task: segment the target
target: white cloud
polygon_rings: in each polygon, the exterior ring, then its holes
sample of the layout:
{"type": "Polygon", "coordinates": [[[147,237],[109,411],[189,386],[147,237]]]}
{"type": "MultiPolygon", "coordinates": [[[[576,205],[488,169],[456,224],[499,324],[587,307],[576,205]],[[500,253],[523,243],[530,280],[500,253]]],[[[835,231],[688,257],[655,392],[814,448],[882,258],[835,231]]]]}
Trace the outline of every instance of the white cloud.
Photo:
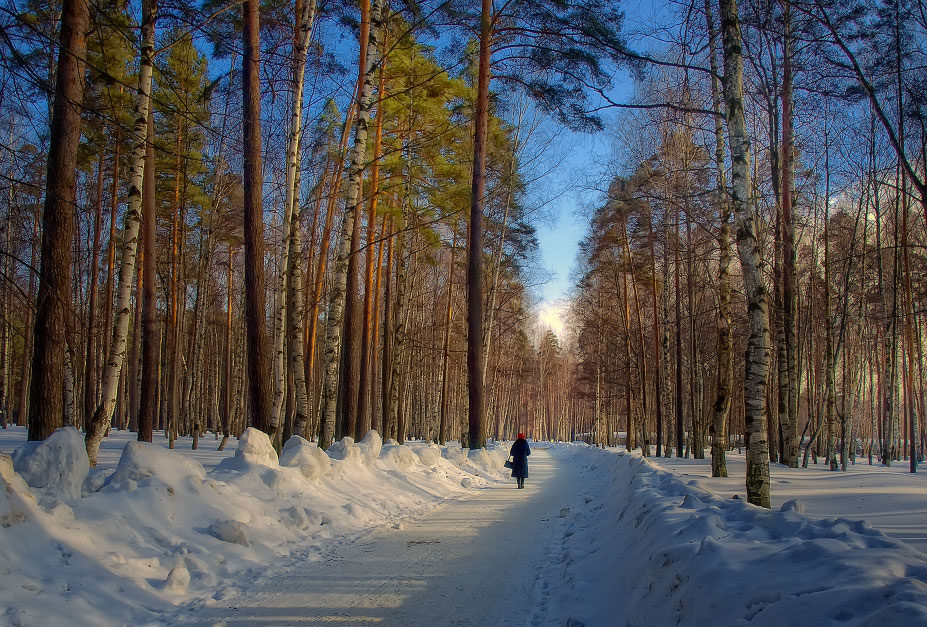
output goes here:
{"type": "Polygon", "coordinates": [[[538,305],[537,314],[537,319],[539,327],[544,328],[550,328],[558,337],[562,342],[564,338],[565,328],[565,323],[564,319],[566,314],[567,308],[565,301],[557,301],[553,302],[547,301],[543,301],[538,305]]]}

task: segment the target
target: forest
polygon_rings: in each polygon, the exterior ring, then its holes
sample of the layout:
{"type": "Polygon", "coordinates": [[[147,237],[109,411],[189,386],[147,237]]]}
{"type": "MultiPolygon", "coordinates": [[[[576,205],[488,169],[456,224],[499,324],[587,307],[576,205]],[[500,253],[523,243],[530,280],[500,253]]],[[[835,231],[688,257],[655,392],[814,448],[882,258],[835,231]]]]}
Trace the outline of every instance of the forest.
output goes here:
{"type": "Polygon", "coordinates": [[[250,426],[268,434],[277,451],[295,434],[328,446],[347,435],[359,441],[372,429],[393,440],[457,441],[473,450],[524,431],[534,439],[626,447],[647,456],[712,457],[712,475],[726,477],[725,451],[745,448],[747,501],[769,508],[769,465],[907,464],[914,473],[927,445],[924,358],[927,279],[927,2],[910,0],[672,0],[664,5],[600,0],[402,0],[264,0],[181,2],[174,0],[1,0],[0,27],[0,406],[3,424],[27,426],[29,440],[43,440],[64,424],[82,430],[91,466],[109,429],[130,430],[149,443],[156,432],[220,449],[250,426]],[[539,221],[544,220],[543,160],[561,130],[607,136],[614,155],[583,183],[596,191],[576,213],[589,224],[577,252],[563,338],[536,322],[539,221]]]}

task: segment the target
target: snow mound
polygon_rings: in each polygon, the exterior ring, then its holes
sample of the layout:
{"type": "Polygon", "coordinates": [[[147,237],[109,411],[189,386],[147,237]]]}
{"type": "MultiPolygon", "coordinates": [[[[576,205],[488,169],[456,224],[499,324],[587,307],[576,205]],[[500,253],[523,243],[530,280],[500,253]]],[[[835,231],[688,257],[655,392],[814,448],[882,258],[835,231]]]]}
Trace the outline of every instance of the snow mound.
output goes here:
{"type": "Polygon", "coordinates": [[[206,474],[202,465],[179,452],[166,449],[156,444],[135,441],[127,443],[115,471],[109,480],[109,485],[118,490],[128,490],[134,488],[139,482],[154,476],[175,489],[188,484],[190,479],[203,480],[206,474]]]}
{"type": "Polygon", "coordinates": [[[267,434],[250,426],[239,439],[237,449],[235,453],[235,459],[244,465],[257,465],[274,466],[278,465],[278,456],[267,434]]]}
{"type": "Polygon", "coordinates": [[[284,445],[279,461],[280,466],[298,468],[307,480],[314,481],[328,474],[331,469],[331,458],[314,444],[299,436],[292,436],[284,445]]]}
{"type": "Polygon", "coordinates": [[[780,511],[783,512],[794,512],[800,514],[804,513],[804,505],[800,499],[792,499],[782,504],[780,511]]]}
{"type": "Polygon", "coordinates": [[[357,445],[361,452],[362,456],[367,463],[371,463],[379,457],[382,449],[383,443],[381,436],[374,430],[369,430],[364,437],[357,445]]]}
{"type": "Polygon", "coordinates": [[[209,527],[209,531],[217,538],[225,542],[237,544],[248,547],[251,546],[251,542],[247,527],[239,521],[222,519],[214,521],[209,527]]]}
{"type": "Polygon", "coordinates": [[[359,464],[363,458],[363,454],[360,448],[355,443],[353,438],[349,436],[345,436],[339,441],[334,443],[327,449],[327,453],[332,459],[359,464]]]}
{"type": "Polygon", "coordinates": [[[169,572],[164,584],[164,590],[173,594],[182,595],[186,592],[191,580],[191,575],[182,557],[176,556],[175,564],[171,571],[169,572]]]}
{"type": "Polygon", "coordinates": [[[418,457],[421,464],[428,467],[432,467],[438,464],[441,458],[441,448],[432,443],[426,443],[424,444],[412,447],[413,451],[418,457]]]}
{"type": "Polygon", "coordinates": [[[281,520],[289,527],[299,530],[304,530],[312,527],[316,527],[326,523],[330,524],[331,520],[319,513],[301,506],[294,506],[280,512],[285,515],[281,520]]]}
{"type": "Polygon", "coordinates": [[[383,447],[380,457],[383,460],[391,463],[401,469],[407,469],[412,467],[418,462],[418,458],[410,447],[406,445],[390,444],[383,447]]]}
{"type": "Polygon", "coordinates": [[[80,498],[83,484],[90,471],[90,467],[82,435],[73,427],[64,427],[55,430],[46,440],[27,442],[13,454],[13,464],[16,472],[20,474],[29,486],[45,490],[49,496],[71,500],[80,498]]]}
{"type": "Polygon", "coordinates": [[[6,528],[24,521],[30,518],[31,510],[35,505],[35,500],[22,478],[14,472],[12,457],[0,453],[0,527],[6,528]]]}
{"type": "Polygon", "coordinates": [[[461,447],[449,444],[442,450],[442,456],[450,463],[459,468],[472,473],[476,470],[475,466],[470,462],[467,455],[461,447]]]}
{"type": "Polygon", "coordinates": [[[496,445],[490,445],[486,448],[478,449],[472,449],[468,451],[468,458],[471,463],[482,471],[486,475],[496,475],[502,469],[507,458],[506,450],[496,445]]]}

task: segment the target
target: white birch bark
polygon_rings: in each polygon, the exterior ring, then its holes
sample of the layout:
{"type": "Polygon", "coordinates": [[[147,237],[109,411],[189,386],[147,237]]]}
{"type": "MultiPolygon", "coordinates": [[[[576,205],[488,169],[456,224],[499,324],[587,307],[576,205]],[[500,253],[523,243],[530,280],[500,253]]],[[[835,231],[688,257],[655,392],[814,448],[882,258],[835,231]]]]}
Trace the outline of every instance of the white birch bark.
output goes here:
{"type": "Polygon", "coordinates": [[[348,176],[344,216],[339,244],[334,267],[330,301],[326,318],[325,364],[323,380],[323,397],[321,421],[320,446],[325,449],[331,444],[334,434],[343,325],[346,296],[347,273],[353,227],[359,209],[361,179],[365,166],[369,117],[373,102],[373,85],[376,74],[378,43],[381,32],[385,0],[374,0],[371,9],[371,23],[363,83],[358,99],[358,108],[353,153],[348,176]]]}
{"type": "MultiPolygon", "coordinates": [[[[297,173],[300,166],[300,143],[302,131],[302,117],[305,68],[309,41],[311,37],[316,5],[315,0],[306,0],[301,7],[297,32],[294,38],[293,60],[291,83],[293,88],[290,127],[288,138],[283,225],[284,241],[278,273],[278,287],[275,316],[274,377],[274,397],[272,409],[271,422],[274,427],[273,441],[278,449],[282,421],[280,416],[284,398],[286,375],[284,361],[287,314],[287,308],[300,301],[299,296],[292,293],[288,286],[294,281],[290,275],[294,265],[290,260],[293,254],[293,231],[300,229],[294,218],[298,204],[297,173]]],[[[295,378],[297,398],[297,414],[300,409],[299,396],[306,397],[304,367],[303,375],[295,378]],[[302,394],[299,389],[301,378],[302,394]]],[[[294,348],[293,342],[286,342],[290,348],[294,348]]],[[[294,267],[300,268],[297,262],[294,267]]],[[[300,405],[305,408],[305,402],[300,405]]],[[[307,409],[303,409],[304,416],[307,409]]]]}
{"type": "Polygon", "coordinates": [[[735,215],[736,239],[744,279],[749,327],[744,386],[745,426],[747,443],[746,464],[746,487],[748,503],[770,508],[769,475],[769,453],[766,423],[766,393],[769,364],[769,343],[767,289],[763,280],[762,259],[756,234],[757,228],[750,169],[750,144],[745,122],[742,80],[743,67],[742,42],[736,0],[720,0],[720,8],[724,57],[724,90],[732,165],[732,207],[735,215]]]}
{"type": "Polygon", "coordinates": [[[125,216],[122,249],[116,296],[113,329],[101,386],[101,400],[87,428],[85,443],[91,466],[95,466],[100,443],[111,423],[115,407],[121,370],[125,360],[130,312],[130,298],[134,281],[140,225],[140,214],[151,90],[155,39],[155,24],[157,13],[157,0],[143,0],[142,5],[141,43],[138,92],[135,97],[132,136],[133,145],[130,158],[128,200],[125,216]]]}

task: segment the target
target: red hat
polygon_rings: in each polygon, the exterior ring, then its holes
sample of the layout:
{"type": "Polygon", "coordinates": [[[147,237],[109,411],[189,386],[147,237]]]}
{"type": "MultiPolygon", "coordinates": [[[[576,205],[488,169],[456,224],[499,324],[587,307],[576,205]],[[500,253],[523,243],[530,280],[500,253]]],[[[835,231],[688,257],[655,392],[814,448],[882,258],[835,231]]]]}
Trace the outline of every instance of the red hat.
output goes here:
{"type": "Polygon", "coordinates": [[[519,432],[518,434],[518,438],[520,439],[524,439],[525,437],[524,433],[519,432]]]}

